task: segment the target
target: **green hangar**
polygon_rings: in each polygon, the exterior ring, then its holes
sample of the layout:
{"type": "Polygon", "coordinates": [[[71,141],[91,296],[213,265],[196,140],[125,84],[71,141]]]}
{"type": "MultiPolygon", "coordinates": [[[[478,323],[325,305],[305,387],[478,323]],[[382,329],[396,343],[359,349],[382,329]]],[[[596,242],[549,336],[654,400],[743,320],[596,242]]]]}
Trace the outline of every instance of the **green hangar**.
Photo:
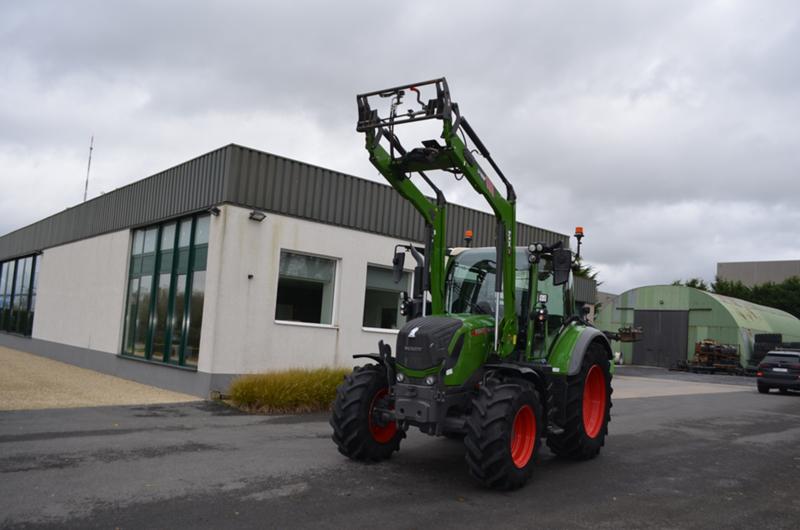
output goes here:
{"type": "Polygon", "coordinates": [[[598,328],[605,331],[616,331],[621,327],[633,326],[644,328],[641,340],[631,343],[612,342],[612,346],[623,355],[624,363],[666,367],[674,366],[676,362],[691,359],[697,342],[708,339],[738,347],[742,366],[746,366],[752,354],[755,336],[759,334],[781,334],[784,342],[800,341],[800,320],[784,311],[684,286],[658,285],[641,287],[626,291],[599,308],[595,321],[598,328]]]}

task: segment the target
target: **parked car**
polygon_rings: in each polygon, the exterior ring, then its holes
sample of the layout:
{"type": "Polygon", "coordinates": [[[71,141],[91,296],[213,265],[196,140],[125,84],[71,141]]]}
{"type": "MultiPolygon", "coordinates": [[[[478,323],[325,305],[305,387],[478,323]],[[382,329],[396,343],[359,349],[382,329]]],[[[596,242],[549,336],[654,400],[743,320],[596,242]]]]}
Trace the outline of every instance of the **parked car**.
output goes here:
{"type": "Polygon", "coordinates": [[[781,393],[785,393],[790,389],[800,390],[800,351],[769,351],[759,364],[756,372],[757,380],[757,385],[759,393],[767,393],[773,388],[777,388],[781,393]]]}

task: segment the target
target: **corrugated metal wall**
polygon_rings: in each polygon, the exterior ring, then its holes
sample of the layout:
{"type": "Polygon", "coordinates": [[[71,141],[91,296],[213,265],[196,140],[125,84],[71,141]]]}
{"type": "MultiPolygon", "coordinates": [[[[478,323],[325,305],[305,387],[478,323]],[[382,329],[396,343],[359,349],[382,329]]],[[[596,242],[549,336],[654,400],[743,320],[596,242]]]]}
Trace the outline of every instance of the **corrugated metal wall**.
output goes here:
{"type": "MultiPolygon", "coordinates": [[[[414,208],[388,185],[313,166],[300,162],[233,145],[229,185],[226,196],[227,202],[336,225],[417,241],[423,237],[424,223],[414,208]]],[[[494,244],[495,218],[490,214],[456,205],[449,205],[447,212],[448,246],[463,246],[463,231],[468,228],[474,231],[474,246],[490,246],[494,244]]],[[[518,224],[517,244],[524,245],[538,241],[551,243],[560,239],[568,244],[568,236],[527,225],[518,224]]]]}
{"type": "Polygon", "coordinates": [[[596,303],[597,299],[597,285],[595,281],[586,278],[578,277],[574,277],[574,282],[573,287],[575,291],[575,300],[582,302],[592,304],[596,303]]]}
{"type": "Polygon", "coordinates": [[[230,146],[214,151],[142,180],[100,196],[6,235],[0,238],[0,260],[32,253],[51,247],[113,231],[146,224],[206,208],[222,201],[227,161],[230,155],[230,146]]]}
{"type": "Polygon", "coordinates": [[[236,147],[232,152],[231,174],[226,200],[231,203],[330,224],[406,239],[419,240],[423,233],[424,223],[415,209],[389,186],[257,151],[236,147]]]}
{"type": "MultiPolygon", "coordinates": [[[[415,209],[389,186],[236,145],[229,145],[51,216],[0,238],[0,260],[32,253],[51,247],[117,230],[153,223],[225,203],[229,203],[413,241],[421,241],[425,224],[415,209]]],[[[449,205],[447,215],[448,246],[463,246],[463,231],[468,228],[474,231],[473,246],[490,246],[494,244],[495,218],[490,214],[456,205],[449,205]]],[[[550,243],[560,239],[569,244],[569,236],[518,223],[517,245],[539,241],[550,243]]],[[[581,282],[576,282],[576,295],[585,296],[589,293],[581,282]]],[[[595,283],[591,282],[592,301],[595,283]]]]}
{"type": "Polygon", "coordinates": [[[769,282],[779,283],[793,276],[800,276],[800,260],[783,260],[779,261],[743,262],[723,262],[717,263],[717,277],[731,281],[740,281],[745,285],[749,287],[769,282]]]}

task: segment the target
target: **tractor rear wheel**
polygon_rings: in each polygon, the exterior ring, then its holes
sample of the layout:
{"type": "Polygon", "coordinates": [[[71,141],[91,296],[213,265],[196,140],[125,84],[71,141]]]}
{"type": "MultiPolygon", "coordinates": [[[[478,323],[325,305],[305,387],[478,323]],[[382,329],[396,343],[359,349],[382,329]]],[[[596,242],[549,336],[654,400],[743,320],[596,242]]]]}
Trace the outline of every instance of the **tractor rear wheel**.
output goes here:
{"type": "Polygon", "coordinates": [[[605,352],[601,346],[592,344],[582,360],[581,370],[576,374],[567,378],[566,413],[566,420],[562,434],[548,434],[547,444],[553,453],[559,456],[577,460],[593,459],[599,452],[604,443],[610,417],[612,387],[609,361],[605,352]]]}
{"type": "Polygon", "coordinates": [[[491,380],[482,386],[478,394],[473,400],[472,412],[467,419],[467,433],[465,437],[466,459],[470,474],[485,486],[495,489],[506,490],[520,488],[530,479],[540,444],[540,435],[542,431],[542,409],[538,394],[530,384],[491,380]]]}
{"type": "Polygon", "coordinates": [[[332,439],[336,444],[340,453],[354,460],[378,461],[390,458],[393,452],[399,450],[400,440],[405,436],[405,432],[397,427],[395,422],[382,420],[379,410],[393,409],[393,402],[390,396],[388,383],[385,371],[380,365],[368,365],[355,368],[338,387],[330,421],[333,431],[332,439]]]}

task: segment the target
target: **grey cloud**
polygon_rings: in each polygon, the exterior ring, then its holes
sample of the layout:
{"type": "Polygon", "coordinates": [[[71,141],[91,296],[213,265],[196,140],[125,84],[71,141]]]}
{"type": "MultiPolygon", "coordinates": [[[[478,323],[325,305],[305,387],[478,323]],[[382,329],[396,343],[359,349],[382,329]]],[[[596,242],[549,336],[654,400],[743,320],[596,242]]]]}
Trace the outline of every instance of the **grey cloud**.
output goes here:
{"type": "MultiPolygon", "coordinates": [[[[98,145],[91,194],[109,190],[231,141],[375,179],[354,126],[354,95],[364,90],[446,75],[457,101],[519,191],[519,219],[568,233],[576,223],[588,226],[587,259],[596,261],[609,290],[697,275],[712,278],[715,261],[793,256],[800,252],[779,217],[796,219],[794,201],[800,192],[798,151],[800,9],[795,2],[622,1],[618,2],[409,2],[382,5],[371,2],[130,2],[100,1],[3,3],[0,14],[0,177],[10,192],[0,197],[2,233],[79,201],[89,134],[96,134],[98,145]],[[769,241],[767,253],[752,241],[769,241]],[[31,198],[30,181],[42,190],[31,198]]],[[[450,199],[486,210],[481,200],[450,179],[442,184],[450,199]]]]}

